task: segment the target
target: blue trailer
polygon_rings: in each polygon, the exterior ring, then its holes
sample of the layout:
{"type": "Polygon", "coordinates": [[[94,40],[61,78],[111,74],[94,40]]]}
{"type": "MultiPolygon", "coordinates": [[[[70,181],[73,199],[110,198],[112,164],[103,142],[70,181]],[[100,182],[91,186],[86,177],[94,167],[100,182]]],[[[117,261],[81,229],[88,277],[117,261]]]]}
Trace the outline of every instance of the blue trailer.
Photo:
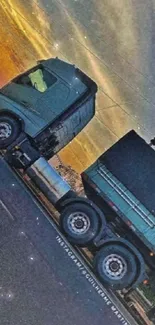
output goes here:
{"type": "MultiPolygon", "coordinates": [[[[107,223],[105,229],[105,236],[108,236],[108,231],[111,230],[113,239],[116,235],[121,247],[125,247],[123,241],[128,245],[132,244],[144,260],[143,269],[147,266],[152,270],[155,270],[155,182],[154,174],[155,158],[155,152],[136,132],[132,130],[122,138],[108,150],[99,157],[87,170],[82,173],[82,179],[87,197],[93,201],[103,212],[107,223]]],[[[104,253],[105,241],[103,240],[99,245],[104,247],[97,254],[97,260],[101,267],[97,266],[97,270],[101,277],[105,278],[105,273],[109,271],[109,278],[114,279],[115,272],[110,273],[109,261],[111,261],[112,256],[106,259],[106,266],[104,262],[104,253]]],[[[116,265],[120,263],[118,256],[112,259],[117,261],[116,265]]]]}

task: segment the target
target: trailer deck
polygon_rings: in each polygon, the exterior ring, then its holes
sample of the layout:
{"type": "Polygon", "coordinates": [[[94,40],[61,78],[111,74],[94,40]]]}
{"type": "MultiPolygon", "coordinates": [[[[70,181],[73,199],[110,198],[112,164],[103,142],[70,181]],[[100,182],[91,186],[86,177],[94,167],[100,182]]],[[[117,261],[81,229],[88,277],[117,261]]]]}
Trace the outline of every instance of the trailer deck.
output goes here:
{"type": "Polygon", "coordinates": [[[0,261],[0,319],[2,325],[10,325],[14,324],[19,325],[52,325],[83,325],[92,324],[99,325],[104,323],[111,325],[134,325],[135,323],[124,307],[113,297],[103,287],[97,280],[91,271],[75,249],[64,238],[46,210],[41,205],[27,187],[10,168],[4,160],[0,157],[0,261]]]}

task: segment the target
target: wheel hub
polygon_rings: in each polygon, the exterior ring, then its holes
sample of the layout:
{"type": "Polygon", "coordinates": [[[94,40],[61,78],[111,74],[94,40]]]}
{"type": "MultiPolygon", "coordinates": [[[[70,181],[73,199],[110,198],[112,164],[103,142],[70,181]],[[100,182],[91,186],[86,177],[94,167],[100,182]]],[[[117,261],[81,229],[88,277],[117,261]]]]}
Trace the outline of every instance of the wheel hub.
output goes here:
{"type": "Polygon", "coordinates": [[[127,271],[127,265],[126,261],[122,256],[115,254],[111,254],[104,258],[102,265],[104,272],[108,278],[115,280],[119,280],[123,278],[127,271]]]}
{"type": "Polygon", "coordinates": [[[80,219],[77,219],[74,224],[76,228],[81,229],[84,227],[84,221],[80,219]]]}
{"type": "Polygon", "coordinates": [[[115,262],[111,262],[109,265],[110,270],[114,272],[118,271],[119,269],[119,263],[118,263],[114,261],[115,262]]]}
{"type": "Polygon", "coordinates": [[[75,213],[71,213],[68,219],[68,226],[71,231],[75,234],[85,234],[88,230],[90,226],[90,222],[89,218],[85,213],[81,212],[73,212],[75,213]]]}
{"type": "Polygon", "coordinates": [[[11,125],[5,122],[0,122],[0,139],[3,140],[4,140],[10,137],[12,132],[12,128],[11,125]]]}

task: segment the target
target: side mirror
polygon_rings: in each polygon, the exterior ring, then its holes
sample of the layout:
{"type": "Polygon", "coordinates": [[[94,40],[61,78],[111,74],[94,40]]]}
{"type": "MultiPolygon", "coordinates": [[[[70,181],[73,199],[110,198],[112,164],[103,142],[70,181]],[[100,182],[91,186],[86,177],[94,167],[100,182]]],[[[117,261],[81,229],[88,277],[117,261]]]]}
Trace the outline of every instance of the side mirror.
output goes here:
{"type": "Polygon", "coordinates": [[[37,64],[41,64],[43,62],[47,60],[43,59],[41,60],[37,60],[37,64]]]}

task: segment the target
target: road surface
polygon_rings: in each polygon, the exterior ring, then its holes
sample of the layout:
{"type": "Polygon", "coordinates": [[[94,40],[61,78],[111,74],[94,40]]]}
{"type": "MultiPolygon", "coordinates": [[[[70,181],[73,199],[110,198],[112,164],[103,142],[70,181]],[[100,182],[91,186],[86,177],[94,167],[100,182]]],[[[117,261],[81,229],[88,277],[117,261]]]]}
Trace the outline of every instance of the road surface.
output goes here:
{"type": "Polygon", "coordinates": [[[4,161],[0,157],[0,258],[1,262],[0,269],[1,276],[0,281],[0,314],[1,324],[6,325],[17,324],[30,325],[87,325],[92,324],[99,325],[103,323],[111,325],[136,325],[133,319],[117,299],[108,293],[97,280],[80,256],[69,244],[61,234],[56,226],[52,221],[50,217],[42,208],[31,194],[14,174],[4,161]]]}
{"type": "Polygon", "coordinates": [[[1,72],[0,85],[4,84],[18,73],[34,65],[37,59],[56,55],[63,59],[76,64],[95,80],[99,86],[96,116],[80,135],[61,152],[61,156],[64,161],[71,165],[78,171],[82,171],[104,151],[129,130],[133,128],[147,140],[154,136],[155,114],[155,66],[154,62],[155,52],[154,32],[155,20],[154,16],[155,8],[155,0],[109,0],[26,0],[1,0],[0,7],[0,22],[1,26],[0,45],[1,72]]]}

